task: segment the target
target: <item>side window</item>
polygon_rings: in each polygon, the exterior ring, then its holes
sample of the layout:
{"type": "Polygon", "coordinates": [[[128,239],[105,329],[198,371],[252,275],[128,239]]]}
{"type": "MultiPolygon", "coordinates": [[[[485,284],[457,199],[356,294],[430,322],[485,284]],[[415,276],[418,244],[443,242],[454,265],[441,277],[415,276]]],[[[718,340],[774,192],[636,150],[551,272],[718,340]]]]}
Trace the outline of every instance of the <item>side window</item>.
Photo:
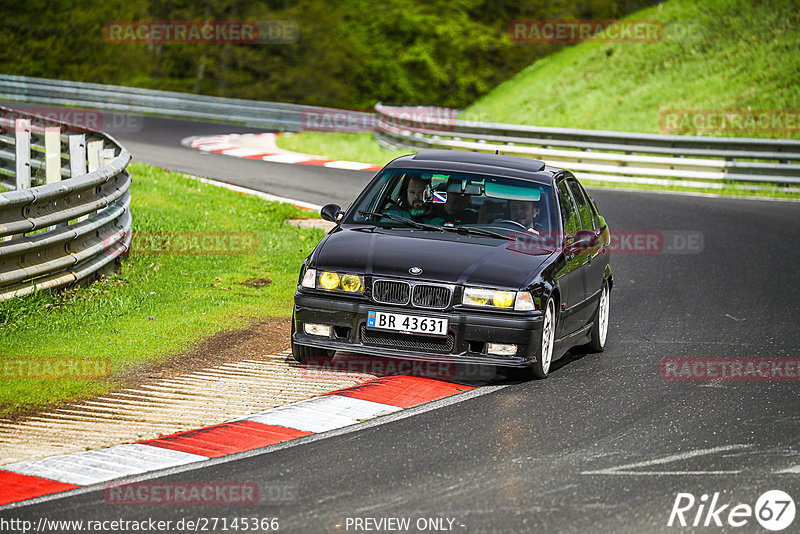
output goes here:
{"type": "Polygon", "coordinates": [[[559,205],[565,234],[570,235],[575,235],[581,229],[578,211],[567,187],[565,181],[561,180],[558,184],[559,205]]]}
{"type": "Polygon", "coordinates": [[[588,202],[580,185],[576,180],[569,178],[567,182],[576,202],[582,227],[586,230],[592,230],[596,229],[593,214],[588,202]]]}

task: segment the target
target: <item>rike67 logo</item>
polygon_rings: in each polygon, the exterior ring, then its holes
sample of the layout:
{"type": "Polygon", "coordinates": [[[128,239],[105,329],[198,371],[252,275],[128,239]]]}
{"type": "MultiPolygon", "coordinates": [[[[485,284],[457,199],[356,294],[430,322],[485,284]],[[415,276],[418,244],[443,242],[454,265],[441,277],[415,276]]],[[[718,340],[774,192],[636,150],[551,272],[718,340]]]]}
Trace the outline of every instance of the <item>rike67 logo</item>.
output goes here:
{"type": "Polygon", "coordinates": [[[692,493],[678,493],[674,502],[668,521],[667,526],[688,527],[738,527],[749,526],[752,530],[754,518],[764,528],[770,531],[782,531],[792,524],[796,511],[794,500],[786,493],[780,490],[770,490],[762,494],[757,500],[754,506],[744,503],[735,504],[727,503],[720,499],[720,493],[716,492],[709,498],[709,494],[703,494],[698,500],[692,493]]]}

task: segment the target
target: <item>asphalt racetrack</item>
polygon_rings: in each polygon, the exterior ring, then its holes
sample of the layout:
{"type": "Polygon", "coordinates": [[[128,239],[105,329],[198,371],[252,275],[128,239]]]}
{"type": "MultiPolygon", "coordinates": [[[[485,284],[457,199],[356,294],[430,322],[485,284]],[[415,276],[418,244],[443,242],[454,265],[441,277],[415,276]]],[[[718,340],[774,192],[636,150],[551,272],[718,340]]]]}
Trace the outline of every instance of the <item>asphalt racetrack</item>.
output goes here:
{"type": "MultiPolygon", "coordinates": [[[[607,349],[602,354],[571,353],[557,362],[546,380],[526,382],[499,381],[500,388],[482,388],[487,393],[472,395],[333,435],[160,477],[162,481],[254,481],[264,493],[285,489],[285,499],[244,506],[127,506],[108,504],[101,489],[0,512],[0,519],[164,519],[227,517],[279,518],[280,532],[341,532],[392,531],[388,518],[409,518],[412,531],[499,532],[764,532],[752,514],[739,529],[729,524],[729,512],[740,503],[753,508],[767,490],[780,490],[800,499],[800,382],[795,368],[793,380],[667,380],[661,362],[685,358],[799,358],[800,337],[800,203],[593,189],[589,190],[613,231],[660,232],[666,241],[660,251],[625,250],[612,256],[614,278],[607,349]],[[681,528],[677,518],[668,526],[674,503],[682,506],[687,527],[681,528]],[[716,506],[729,505],[715,517],[706,517],[716,493],[716,506]],[[688,508],[689,496],[677,503],[678,493],[691,494],[696,503],[688,508]]],[[[373,174],[366,172],[260,162],[194,151],[179,145],[186,136],[253,131],[242,127],[146,117],[140,132],[112,132],[133,154],[134,160],[317,204],[336,202],[346,207],[373,174]]],[[[798,518],[787,531],[797,531],[798,518]]]]}

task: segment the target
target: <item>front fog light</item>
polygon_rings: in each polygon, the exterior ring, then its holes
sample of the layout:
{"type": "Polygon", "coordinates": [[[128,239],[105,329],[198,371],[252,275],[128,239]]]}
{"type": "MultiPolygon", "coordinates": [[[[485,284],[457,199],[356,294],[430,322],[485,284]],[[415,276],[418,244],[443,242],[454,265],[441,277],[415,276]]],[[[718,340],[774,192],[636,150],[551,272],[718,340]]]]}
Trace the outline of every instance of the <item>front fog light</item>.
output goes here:
{"type": "Polygon", "coordinates": [[[320,285],[327,290],[333,290],[339,288],[340,278],[337,272],[326,271],[321,273],[319,280],[320,285]]]}
{"type": "Polygon", "coordinates": [[[491,354],[501,356],[512,356],[516,355],[517,351],[517,345],[513,344],[509,344],[487,343],[487,354],[491,354]]]}
{"type": "Polygon", "coordinates": [[[311,335],[327,337],[330,337],[331,331],[331,325],[314,324],[310,323],[304,323],[304,330],[306,334],[311,335]]]}
{"type": "Polygon", "coordinates": [[[302,280],[301,285],[302,287],[314,289],[315,288],[316,276],[316,269],[307,269],[302,280]]]}

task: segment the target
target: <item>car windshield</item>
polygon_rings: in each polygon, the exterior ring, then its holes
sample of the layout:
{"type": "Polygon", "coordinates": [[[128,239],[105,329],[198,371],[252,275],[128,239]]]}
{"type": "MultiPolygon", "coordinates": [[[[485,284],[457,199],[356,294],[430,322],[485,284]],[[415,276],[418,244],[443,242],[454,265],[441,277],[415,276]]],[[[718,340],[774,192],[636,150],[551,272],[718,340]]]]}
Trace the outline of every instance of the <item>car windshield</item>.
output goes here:
{"type": "Polygon", "coordinates": [[[422,228],[423,224],[444,230],[455,229],[467,230],[471,228],[485,230],[481,235],[507,237],[513,232],[527,232],[533,235],[551,235],[556,228],[554,202],[551,186],[530,181],[479,174],[411,169],[386,169],[347,216],[346,223],[369,224],[389,228],[422,228]]]}

